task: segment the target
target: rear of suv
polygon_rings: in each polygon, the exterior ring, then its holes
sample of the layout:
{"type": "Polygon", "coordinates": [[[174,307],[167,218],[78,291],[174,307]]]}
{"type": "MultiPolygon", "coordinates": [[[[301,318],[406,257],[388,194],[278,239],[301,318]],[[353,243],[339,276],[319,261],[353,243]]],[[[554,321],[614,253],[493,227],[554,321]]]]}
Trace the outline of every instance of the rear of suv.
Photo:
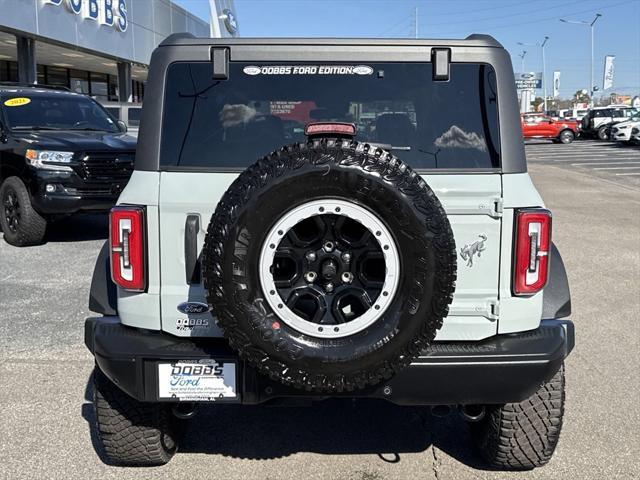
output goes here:
{"type": "Polygon", "coordinates": [[[546,464],[558,443],[564,408],[564,360],[574,346],[574,328],[570,320],[570,295],[561,256],[551,241],[551,217],[527,173],[512,66],[507,52],[491,37],[475,35],[463,40],[344,40],[208,39],[171,35],[153,53],[133,175],[111,213],[110,241],[99,254],[91,289],[90,308],[98,315],[85,321],[85,343],[95,357],[94,402],[100,437],[108,457],[117,464],[166,464],[179,447],[177,419],[191,418],[200,403],[296,404],[336,397],[384,399],[398,404],[455,407],[470,423],[476,444],[493,468],[526,469],[546,464]]]}
{"type": "Polygon", "coordinates": [[[127,135],[125,125],[114,120],[99,103],[89,97],[71,92],[66,89],[36,85],[0,84],[0,226],[7,242],[16,246],[36,245],[43,241],[48,223],[58,218],[77,213],[92,212],[108,212],[125,186],[132,172],[135,149],[135,139],[127,135]]]}

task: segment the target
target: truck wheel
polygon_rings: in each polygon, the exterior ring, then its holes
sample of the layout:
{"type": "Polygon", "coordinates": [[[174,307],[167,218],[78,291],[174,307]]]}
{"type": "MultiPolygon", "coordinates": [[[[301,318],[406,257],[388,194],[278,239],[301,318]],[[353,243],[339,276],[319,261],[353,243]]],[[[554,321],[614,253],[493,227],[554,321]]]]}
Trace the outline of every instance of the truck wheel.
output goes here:
{"type": "Polygon", "coordinates": [[[202,268],[208,301],[231,346],[260,371],[283,384],[317,392],[351,391],[382,382],[410,363],[435,336],[451,302],[456,280],[456,250],[452,231],[442,205],[423,179],[395,157],[382,149],[348,140],[326,138],[285,147],[254,164],[241,174],[223,196],[210,222],[203,250],[202,268]]]}
{"type": "Polygon", "coordinates": [[[14,176],[6,178],[0,187],[0,223],[5,239],[9,244],[20,247],[41,244],[46,231],[46,220],[33,209],[27,189],[20,178],[14,176]]]}
{"type": "Polygon", "coordinates": [[[489,408],[484,419],[471,425],[474,440],[483,456],[492,467],[505,470],[526,470],[545,465],[550,459],[554,452],[558,442],[563,420],[565,393],[564,366],[562,366],[552,379],[542,385],[537,392],[527,399],[518,403],[510,403],[489,408]]]}
{"type": "Polygon", "coordinates": [[[569,144],[573,142],[575,138],[575,134],[570,130],[564,130],[560,133],[559,137],[559,141],[564,144],[569,144]]]}
{"type": "Polygon", "coordinates": [[[608,140],[607,127],[605,126],[601,126],[597,131],[597,138],[600,140],[608,140]]]}
{"type": "Polygon", "coordinates": [[[129,396],[115,385],[96,367],[93,374],[94,394],[93,398],[98,432],[106,454],[109,460],[116,464],[123,465],[151,466],[166,464],[177,450],[177,432],[176,423],[167,404],[142,403],[129,396]]]}

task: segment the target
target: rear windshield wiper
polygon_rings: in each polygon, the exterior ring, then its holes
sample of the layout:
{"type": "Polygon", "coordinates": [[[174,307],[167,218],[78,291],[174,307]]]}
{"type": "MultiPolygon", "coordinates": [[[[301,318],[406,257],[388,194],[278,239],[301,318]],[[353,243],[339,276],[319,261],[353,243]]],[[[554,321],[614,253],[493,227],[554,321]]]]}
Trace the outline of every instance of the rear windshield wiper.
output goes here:
{"type": "Polygon", "coordinates": [[[365,142],[367,143],[372,146],[373,146],[389,151],[411,151],[413,147],[409,146],[396,146],[389,144],[380,143],[374,142],[365,142]]]}

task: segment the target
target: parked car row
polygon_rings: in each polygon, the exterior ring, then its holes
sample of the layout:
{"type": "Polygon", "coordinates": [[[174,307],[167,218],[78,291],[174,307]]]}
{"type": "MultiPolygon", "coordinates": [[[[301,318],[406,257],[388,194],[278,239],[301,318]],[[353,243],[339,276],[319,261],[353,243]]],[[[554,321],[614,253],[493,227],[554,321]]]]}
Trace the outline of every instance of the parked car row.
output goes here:
{"type": "Polygon", "coordinates": [[[521,122],[524,139],[549,139],[557,143],[571,143],[577,138],[595,138],[601,140],[608,140],[632,143],[640,143],[640,109],[624,105],[611,105],[606,107],[595,107],[586,111],[581,120],[573,119],[566,119],[558,116],[560,112],[550,111],[545,114],[541,113],[526,113],[521,115],[521,122]]]}
{"type": "Polygon", "coordinates": [[[611,139],[611,130],[613,126],[631,119],[640,116],[639,109],[624,105],[611,105],[604,107],[595,107],[589,110],[587,114],[581,119],[581,127],[582,135],[586,137],[596,138],[602,140],[607,140],[611,139]]]}

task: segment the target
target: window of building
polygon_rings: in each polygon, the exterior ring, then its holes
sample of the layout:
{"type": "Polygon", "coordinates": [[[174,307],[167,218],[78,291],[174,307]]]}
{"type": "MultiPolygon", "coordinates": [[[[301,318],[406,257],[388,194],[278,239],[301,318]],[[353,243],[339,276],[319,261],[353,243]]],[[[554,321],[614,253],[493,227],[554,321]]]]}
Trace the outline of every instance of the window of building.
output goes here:
{"type": "Polygon", "coordinates": [[[113,101],[118,101],[118,77],[115,75],[108,75],[108,100],[113,101]]]}
{"type": "Polygon", "coordinates": [[[91,88],[91,95],[100,101],[108,101],[108,75],[102,73],[90,72],[91,88]]]}
{"type": "Polygon", "coordinates": [[[18,82],[18,72],[17,63],[12,61],[0,61],[0,81],[9,82],[18,82]]]}
{"type": "Polygon", "coordinates": [[[67,69],[60,67],[51,66],[47,66],[47,84],[52,85],[62,86],[69,87],[69,73],[67,69]]]}
{"type": "Polygon", "coordinates": [[[87,71],[77,70],[69,70],[70,78],[70,83],[69,87],[73,92],[77,93],[86,94],[90,94],[89,81],[89,75],[87,71]]]}
{"type": "Polygon", "coordinates": [[[46,66],[42,65],[37,65],[37,82],[40,84],[47,84],[46,73],[46,66]]]}

